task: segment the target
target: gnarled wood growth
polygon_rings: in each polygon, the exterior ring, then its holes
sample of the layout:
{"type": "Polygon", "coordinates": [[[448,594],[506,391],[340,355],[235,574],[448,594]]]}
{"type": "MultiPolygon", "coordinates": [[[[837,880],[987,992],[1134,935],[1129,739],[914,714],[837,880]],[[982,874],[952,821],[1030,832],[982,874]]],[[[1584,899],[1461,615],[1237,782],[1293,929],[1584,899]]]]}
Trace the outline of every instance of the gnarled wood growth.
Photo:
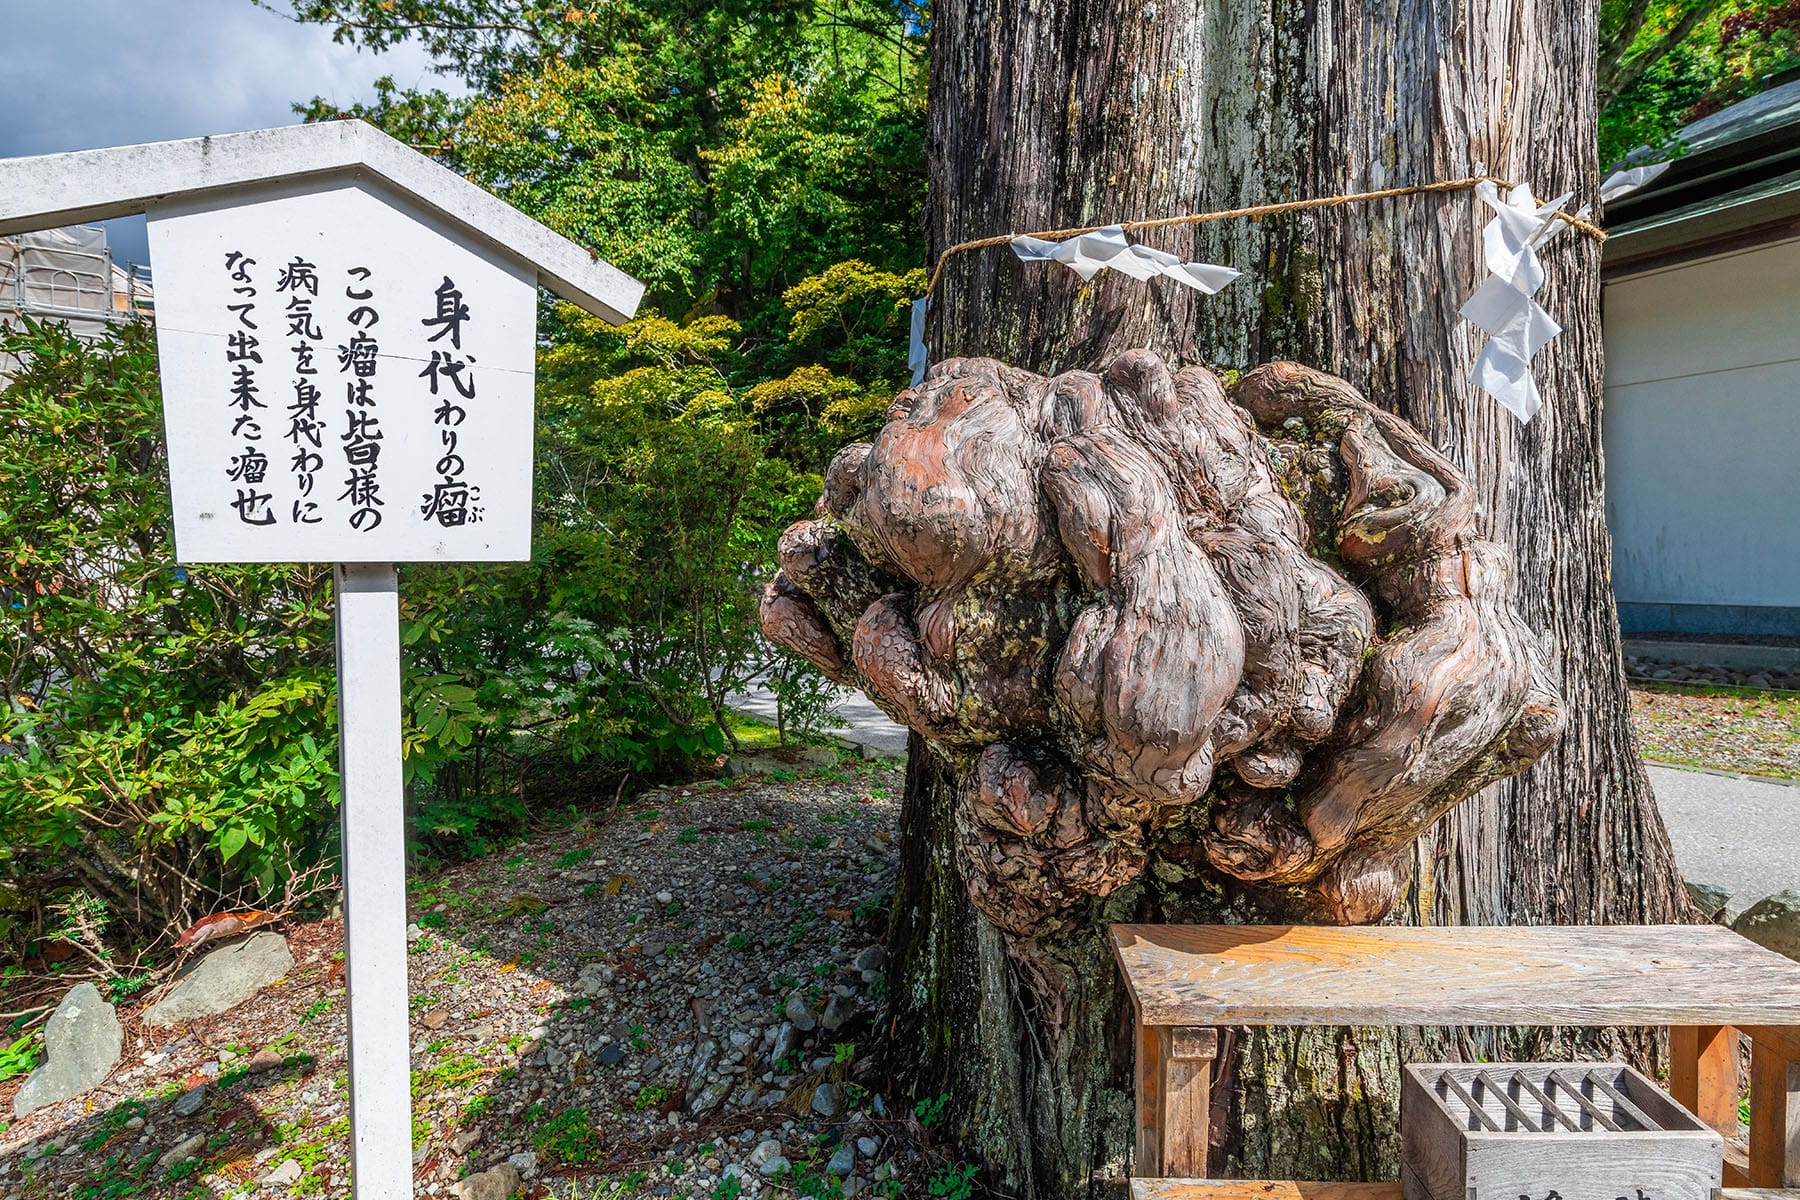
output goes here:
{"type": "Polygon", "coordinates": [[[1176,810],[1209,806],[1200,852],[1216,870],[1270,890],[1286,913],[1350,924],[1378,920],[1396,903],[1408,874],[1399,861],[1419,834],[1460,799],[1531,764],[1561,733],[1563,718],[1530,634],[1512,608],[1514,577],[1508,551],[1480,535],[1470,483],[1406,422],[1371,405],[1342,379],[1287,362],[1250,370],[1228,390],[1203,366],[1173,371],[1153,352],[1123,353],[1099,374],[1074,370],[1050,379],[987,359],[950,359],[898,398],[875,442],[846,447],[832,463],[818,516],[788,529],[762,610],[764,631],[841,682],[853,683],[924,738],[958,783],[952,798],[972,902],[1029,959],[1027,943],[1056,933],[1082,902],[1136,879],[1176,810]]]}

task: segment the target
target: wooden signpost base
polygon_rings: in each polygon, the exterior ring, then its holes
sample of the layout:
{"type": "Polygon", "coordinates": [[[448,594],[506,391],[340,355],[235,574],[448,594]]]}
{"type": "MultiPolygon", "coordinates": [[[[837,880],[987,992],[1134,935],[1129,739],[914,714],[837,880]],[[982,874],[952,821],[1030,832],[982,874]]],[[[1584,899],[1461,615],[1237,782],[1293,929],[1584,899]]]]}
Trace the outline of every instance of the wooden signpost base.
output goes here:
{"type": "Polygon", "coordinates": [[[399,620],[396,573],[393,564],[339,564],[335,573],[345,928],[352,1178],[356,1200],[410,1200],[413,1194],[411,1135],[403,777],[402,772],[399,620]]]}

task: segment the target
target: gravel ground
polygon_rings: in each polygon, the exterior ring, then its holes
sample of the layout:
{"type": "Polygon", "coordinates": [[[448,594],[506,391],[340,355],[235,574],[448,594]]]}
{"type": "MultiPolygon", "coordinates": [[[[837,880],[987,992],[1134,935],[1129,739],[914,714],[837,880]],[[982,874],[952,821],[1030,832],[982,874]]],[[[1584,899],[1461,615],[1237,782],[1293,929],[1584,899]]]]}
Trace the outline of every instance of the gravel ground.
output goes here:
{"type": "MultiPolygon", "coordinates": [[[[894,829],[902,780],[894,766],[844,762],[811,778],[768,776],[649,792],[606,821],[591,818],[413,884],[411,962],[415,1169],[421,1195],[457,1195],[456,1181],[510,1160],[525,1176],[527,1197],[691,1196],[722,1200],[767,1194],[894,1196],[945,1180],[968,1196],[967,1174],[935,1149],[911,1102],[881,1096],[858,1048],[883,985],[877,946],[894,875],[894,829]]],[[[325,921],[286,930],[297,963],[289,977],[228,1014],[171,1031],[148,1030],[126,1010],[126,1057],[106,1085],[0,1129],[0,1199],[348,1195],[341,923],[325,921]]],[[[0,1086],[6,1112],[18,1080],[0,1086]]]]}
{"type": "Polygon", "coordinates": [[[1800,694],[1682,683],[1634,681],[1632,688],[1633,716],[1644,758],[1660,763],[1790,779],[1800,779],[1800,694]]]}

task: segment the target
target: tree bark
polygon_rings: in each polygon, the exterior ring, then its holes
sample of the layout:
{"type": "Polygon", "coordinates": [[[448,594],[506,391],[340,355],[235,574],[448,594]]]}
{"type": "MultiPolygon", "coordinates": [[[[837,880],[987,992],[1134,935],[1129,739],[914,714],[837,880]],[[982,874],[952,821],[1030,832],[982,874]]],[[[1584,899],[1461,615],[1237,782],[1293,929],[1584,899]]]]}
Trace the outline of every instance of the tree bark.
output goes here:
{"type": "MultiPolygon", "coordinates": [[[[1479,338],[1455,312],[1479,277],[1479,214],[1471,194],[1338,208],[1311,215],[1168,229],[1141,239],[1185,258],[1236,265],[1248,273],[1216,297],[1105,273],[1088,285],[1056,264],[1021,264],[1002,248],[952,258],[932,310],[932,358],[987,354],[1032,371],[1096,370],[1121,352],[1147,346],[1171,361],[1234,369],[1286,357],[1341,374],[1378,405],[1409,419],[1471,482],[1489,536],[1513,549],[1521,581],[1518,603],[1570,713],[1569,727],[1532,770],[1455,808],[1412,848],[1413,881],[1397,917],[1423,923],[1653,922],[1690,916],[1630,729],[1603,514],[1597,245],[1568,235],[1547,252],[1548,281],[1539,297],[1566,329],[1533,364],[1546,408],[1526,426],[1467,384],[1479,338]]],[[[1112,0],[953,0],[933,8],[929,230],[932,253],[963,239],[1340,193],[1468,175],[1477,163],[1550,196],[1574,187],[1577,204],[1595,193],[1594,7],[1527,0],[1224,0],[1127,4],[1112,0]]],[[[1129,1011],[1102,935],[1112,920],[1267,920],[1268,910],[1231,880],[1166,857],[1100,901],[1029,970],[1008,954],[1004,936],[975,913],[945,773],[914,737],[903,825],[903,866],[890,942],[889,1029],[902,1080],[919,1096],[950,1094],[956,1133],[982,1152],[998,1183],[1025,1196],[1082,1196],[1129,1173],[1131,1117],[1129,1011]]],[[[1214,1174],[1339,1179],[1394,1177],[1397,1063],[1424,1054],[1517,1052],[1549,1044],[1488,1031],[1242,1031],[1227,1037],[1216,1094],[1214,1174]]]]}

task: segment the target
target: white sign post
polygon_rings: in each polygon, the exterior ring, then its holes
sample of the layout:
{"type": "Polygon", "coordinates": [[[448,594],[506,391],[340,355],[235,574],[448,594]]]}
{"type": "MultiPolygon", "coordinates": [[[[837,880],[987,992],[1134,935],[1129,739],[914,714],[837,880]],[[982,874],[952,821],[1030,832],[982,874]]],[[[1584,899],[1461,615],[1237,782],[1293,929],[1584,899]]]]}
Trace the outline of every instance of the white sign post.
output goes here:
{"type": "Polygon", "coordinates": [[[642,285],[362,122],[339,122],[180,142],[0,161],[0,234],[148,211],[177,556],[184,562],[334,563],[354,1196],[361,1200],[402,1200],[413,1195],[397,563],[529,560],[537,287],[545,286],[616,324],[631,317],[642,285]]]}

